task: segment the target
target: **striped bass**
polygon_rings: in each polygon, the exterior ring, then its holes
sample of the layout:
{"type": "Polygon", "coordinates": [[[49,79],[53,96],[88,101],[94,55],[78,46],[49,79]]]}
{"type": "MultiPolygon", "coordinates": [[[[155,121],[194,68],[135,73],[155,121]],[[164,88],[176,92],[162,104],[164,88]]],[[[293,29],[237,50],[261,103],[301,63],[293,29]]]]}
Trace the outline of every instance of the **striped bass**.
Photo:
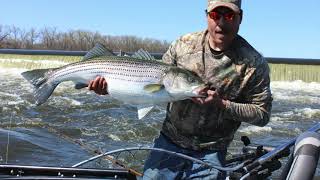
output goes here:
{"type": "Polygon", "coordinates": [[[39,69],[23,72],[22,76],[30,82],[34,87],[34,96],[36,105],[40,105],[47,101],[55,89],[61,82],[68,81],[74,81],[76,89],[86,88],[90,81],[94,79],[98,76],[104,77],[108,83],[107,92],[111,97],[124,102],[138,106],[138,115],[139,119],[143,118],[152,108],[156,104],[165,103],[187,99],[193,97],[201,97],[199,91],[205,87],[201,79],[189,71],[154,60],[152,56],[145,51],[140,50],[130,57],[124,56],[115,56],[112,51],[108,50],[101,44],[97,44],[94,48],[89,51],[80,62],[72,63],[58,68],[46,69],[39,69]]]}

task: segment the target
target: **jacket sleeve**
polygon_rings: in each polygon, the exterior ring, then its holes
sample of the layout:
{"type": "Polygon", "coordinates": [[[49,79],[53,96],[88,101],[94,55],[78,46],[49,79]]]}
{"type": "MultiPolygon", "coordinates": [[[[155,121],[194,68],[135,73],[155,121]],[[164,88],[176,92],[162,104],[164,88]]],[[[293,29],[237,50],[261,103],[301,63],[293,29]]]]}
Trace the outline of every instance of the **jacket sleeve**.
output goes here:
{"type": "Polygon", "coordinates": [[[230,102],[227,106],[225,110],[229,115],[233,117],[234,120],[248,123],[259,126],[263,126],[267,124],[270,118],[272,105],[272,98],[270,86],[269,68],[267,62],[262,58],[262,63],[256,67],[255,71],[249,80],[248,85],[244,93],[244,103],[230,102]]]}
{"type": "Polygon", "coordinates": [[[177,65],[176,58],[176,41],[174,41],[169,47],[167,51],[163,54],[162,59],[163,62],[167,64],[176,65],[177,65]]]}

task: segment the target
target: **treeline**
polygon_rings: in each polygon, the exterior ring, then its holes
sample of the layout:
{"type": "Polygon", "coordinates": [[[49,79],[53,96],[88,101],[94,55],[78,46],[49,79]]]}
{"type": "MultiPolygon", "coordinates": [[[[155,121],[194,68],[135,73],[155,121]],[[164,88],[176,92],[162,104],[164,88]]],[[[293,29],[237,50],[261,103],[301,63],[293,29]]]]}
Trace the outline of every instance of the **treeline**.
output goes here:
{"type": "Polygon", "coordinates": [[[85,51],[90,49],[98,42],[103,43],[107,47],[115,51],[119,51],[132,52],[139,50],[141,48],[150,52],[162,53],[166,51],[169,45],[169,42],[150,38],[141,38],[134,36],[117,36],[103,35],[98,32],[93,32],[81,30],[71,30],[67,32],[59,32],[56,27],[45,27],[39,30],[32,28],[28,30],[17,27],[13,25],[11,26],[0,25],[0,48],[29,49],[37,49],[60,50],[80,50],[85,51]]]}

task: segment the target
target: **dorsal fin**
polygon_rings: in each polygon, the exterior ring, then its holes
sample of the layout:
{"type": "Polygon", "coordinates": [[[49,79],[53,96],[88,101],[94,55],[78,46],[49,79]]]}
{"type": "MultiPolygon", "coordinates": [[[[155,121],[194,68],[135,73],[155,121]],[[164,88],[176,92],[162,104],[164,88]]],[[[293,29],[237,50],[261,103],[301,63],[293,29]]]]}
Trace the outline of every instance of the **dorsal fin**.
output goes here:
{"type": "Polygon", "coordinates": [[[132,57],[140,59],[151,60],[155,60],[153,56],[152,56],[146,51],[142,49],[140,49],[132,55],[132,57]]]}
{"type": "Polygon", "coordinates": [[[115,56],[115,54],[110,50],[106,48],[105,47],[105,46],[100,43],[97,43],[83,58],[82,60],[89,60],[96,57],[107,56],[115,56]]]}

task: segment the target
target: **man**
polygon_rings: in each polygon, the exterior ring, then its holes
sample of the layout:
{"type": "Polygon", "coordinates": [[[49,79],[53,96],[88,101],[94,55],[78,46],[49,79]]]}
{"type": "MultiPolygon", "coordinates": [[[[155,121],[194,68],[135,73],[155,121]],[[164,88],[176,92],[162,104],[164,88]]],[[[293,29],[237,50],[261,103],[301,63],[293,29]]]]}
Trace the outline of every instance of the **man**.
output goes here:
{"type": "MultiPolygon", "coordinates": [[[[208,0],[208,6],[206,11],[208,27],[205,31],[184,35],[173,43],[163,57],[164,62],[193,71],[207,83],[209,88],[202,92],[207,98],[196,98],[170,103],[167,107],[167,112],[159,138],[155,140],[155,147],[182,153],[205,160],[216,165],[223,165],[227,148],[233,138],[242,121],[248,123],[259,126],[264,126],[269,122],[272,100],[270,88],[269,70],[267,62],[253,47],[238,34],[239,27],[242,20],[241,0],[208,0]]],[[[224,178],[224,174],[213,170],[202,170],[198,164],[177,158],[170,157],[166,154],[158,152],[152,152],[145,165],[146,174],[150,177],[156,172],[158,177],[163,176],[169,178],[183,178],[220,179],[224,178]]],[[[99,94],[105,94],[107,85],[103,78],[99,77],[90,83],[89,88],[99,94]]]]}

